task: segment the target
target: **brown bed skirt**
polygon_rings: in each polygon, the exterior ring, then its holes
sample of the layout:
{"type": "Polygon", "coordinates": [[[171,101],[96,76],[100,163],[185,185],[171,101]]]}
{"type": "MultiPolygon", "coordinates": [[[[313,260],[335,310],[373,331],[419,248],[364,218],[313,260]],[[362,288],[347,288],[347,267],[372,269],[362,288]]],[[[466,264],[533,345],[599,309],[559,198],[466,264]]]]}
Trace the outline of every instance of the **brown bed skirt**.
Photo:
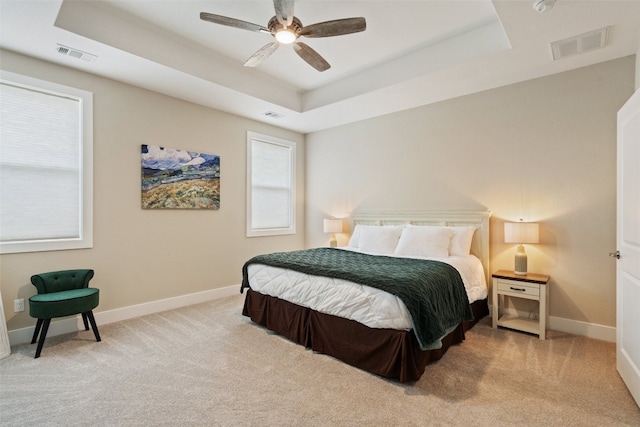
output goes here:
{"type": "Polygon", "coordinates": [[[370,328],[356,321],[317,312],[275,297],[263,295],[248,288],[242,314],[251,318],[252,321],[316,352],[329,355],[356,367],[381,376],[405,382],[417,381],[422,375],[428,363],[439,360],[451,345],[461,343],[464,339],[464,333],[488,314],[487,298],[471,304],[474,320],[462,323],[442,340],[442,348],[435,350],[421,351],[413,331],[370,328]]]}

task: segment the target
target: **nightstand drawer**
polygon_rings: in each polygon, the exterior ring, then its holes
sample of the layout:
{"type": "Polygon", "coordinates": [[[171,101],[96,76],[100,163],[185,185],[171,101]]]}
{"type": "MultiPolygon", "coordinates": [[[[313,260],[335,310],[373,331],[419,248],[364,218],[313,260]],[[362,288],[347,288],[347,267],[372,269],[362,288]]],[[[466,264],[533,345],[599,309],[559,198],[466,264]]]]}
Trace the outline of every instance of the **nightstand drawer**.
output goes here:
{"type": "Polygon", "coordinates": [[[520,296],[524,296],[532,298],[539,298],[540,287],[537,285],[530,285],[522,282],[506,281],[498,280],[498,292],[503,295],[520,296]]]}

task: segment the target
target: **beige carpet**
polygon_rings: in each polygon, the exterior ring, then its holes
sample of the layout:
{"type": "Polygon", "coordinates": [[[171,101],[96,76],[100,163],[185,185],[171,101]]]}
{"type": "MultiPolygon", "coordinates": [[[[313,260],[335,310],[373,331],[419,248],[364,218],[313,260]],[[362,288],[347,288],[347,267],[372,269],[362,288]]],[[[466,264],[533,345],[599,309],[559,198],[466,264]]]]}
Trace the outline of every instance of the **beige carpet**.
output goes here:
{"type": "Polygon", "coordinates": [[[546,341],[512,331],[491,329],[487,318],[468,333],[466,342],[449,350],[442,360],[428,367],[424,377],[415,384],[401,384],[368,374],[329,357],[311,352],[257,326],[241,316],[242,295],[99,327],[103,341],[96,344],[91,331],[47,339],[40,359],[34,360],[35,344],[12,347],[12,355],[0,362],[0,423],[4,426],[163,426],[456,426],[589,426],[640,425],[640,411],[615,371],[615,344],[553,332],[546,341]]]}

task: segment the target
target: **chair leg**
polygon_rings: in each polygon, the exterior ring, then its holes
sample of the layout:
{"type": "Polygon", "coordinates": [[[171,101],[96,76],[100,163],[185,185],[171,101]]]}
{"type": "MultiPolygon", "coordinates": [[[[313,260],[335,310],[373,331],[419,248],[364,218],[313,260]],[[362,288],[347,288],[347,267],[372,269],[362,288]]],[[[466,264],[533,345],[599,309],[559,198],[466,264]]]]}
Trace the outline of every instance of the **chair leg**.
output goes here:
{"type": "Polygon", "coordinates": [[[97,342],[100,342],[101,340],[94,316],[91,310],[90,312],[85,313],[87,316],[90,322],[97,342]]]}
{"type": "Polygon", "coordinates": [[[37,321],[32,339],[31,344],[34,344],[36,341],[41,328],[42,327],[43,319],[37,319],[37,321]]]}
{"type": "Polygon", "coordinates": [[[82,313],[82,317],[85,329],[85,330],[89,330],[89,326],[88,322],[87,315],[86,313],[82,313]]]}
{"type": "Polygon", "coordinates": [[[41,353],[42,349],[51,320],[52,319],[43,319],[42,330],[38,343],[35,356],[34,358],[39,358],[41,353]]]}

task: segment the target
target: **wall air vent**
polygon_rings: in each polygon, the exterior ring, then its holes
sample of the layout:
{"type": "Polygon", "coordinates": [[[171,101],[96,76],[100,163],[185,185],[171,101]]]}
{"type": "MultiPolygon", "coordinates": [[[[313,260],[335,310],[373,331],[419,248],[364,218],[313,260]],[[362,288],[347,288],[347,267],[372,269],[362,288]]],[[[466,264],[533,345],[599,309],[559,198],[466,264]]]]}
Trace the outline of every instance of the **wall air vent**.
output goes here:
{"type": "Polygon", "coordinates": [[[284,116],[278,113],[272,111],[268,111],[262,114],[270,118],[277,119],[284,117],[284,116]]]}
{"type": "Polygon", "coordinates": [[[95,61],[97,59],[97,55],[95,55],[72,48],[57,43],[57,52],[65,55],[84,60],[84,61],[91,62],[95,61]]]}
{"type": "Polygon", "coordinates": [[[551,45],[554,60],[558,60],[563,58],[580,54],[605,47],[607,42],[609,27],[605,27],[601,29],[589,32],[565,39],[553,42],[551,45]]]}

